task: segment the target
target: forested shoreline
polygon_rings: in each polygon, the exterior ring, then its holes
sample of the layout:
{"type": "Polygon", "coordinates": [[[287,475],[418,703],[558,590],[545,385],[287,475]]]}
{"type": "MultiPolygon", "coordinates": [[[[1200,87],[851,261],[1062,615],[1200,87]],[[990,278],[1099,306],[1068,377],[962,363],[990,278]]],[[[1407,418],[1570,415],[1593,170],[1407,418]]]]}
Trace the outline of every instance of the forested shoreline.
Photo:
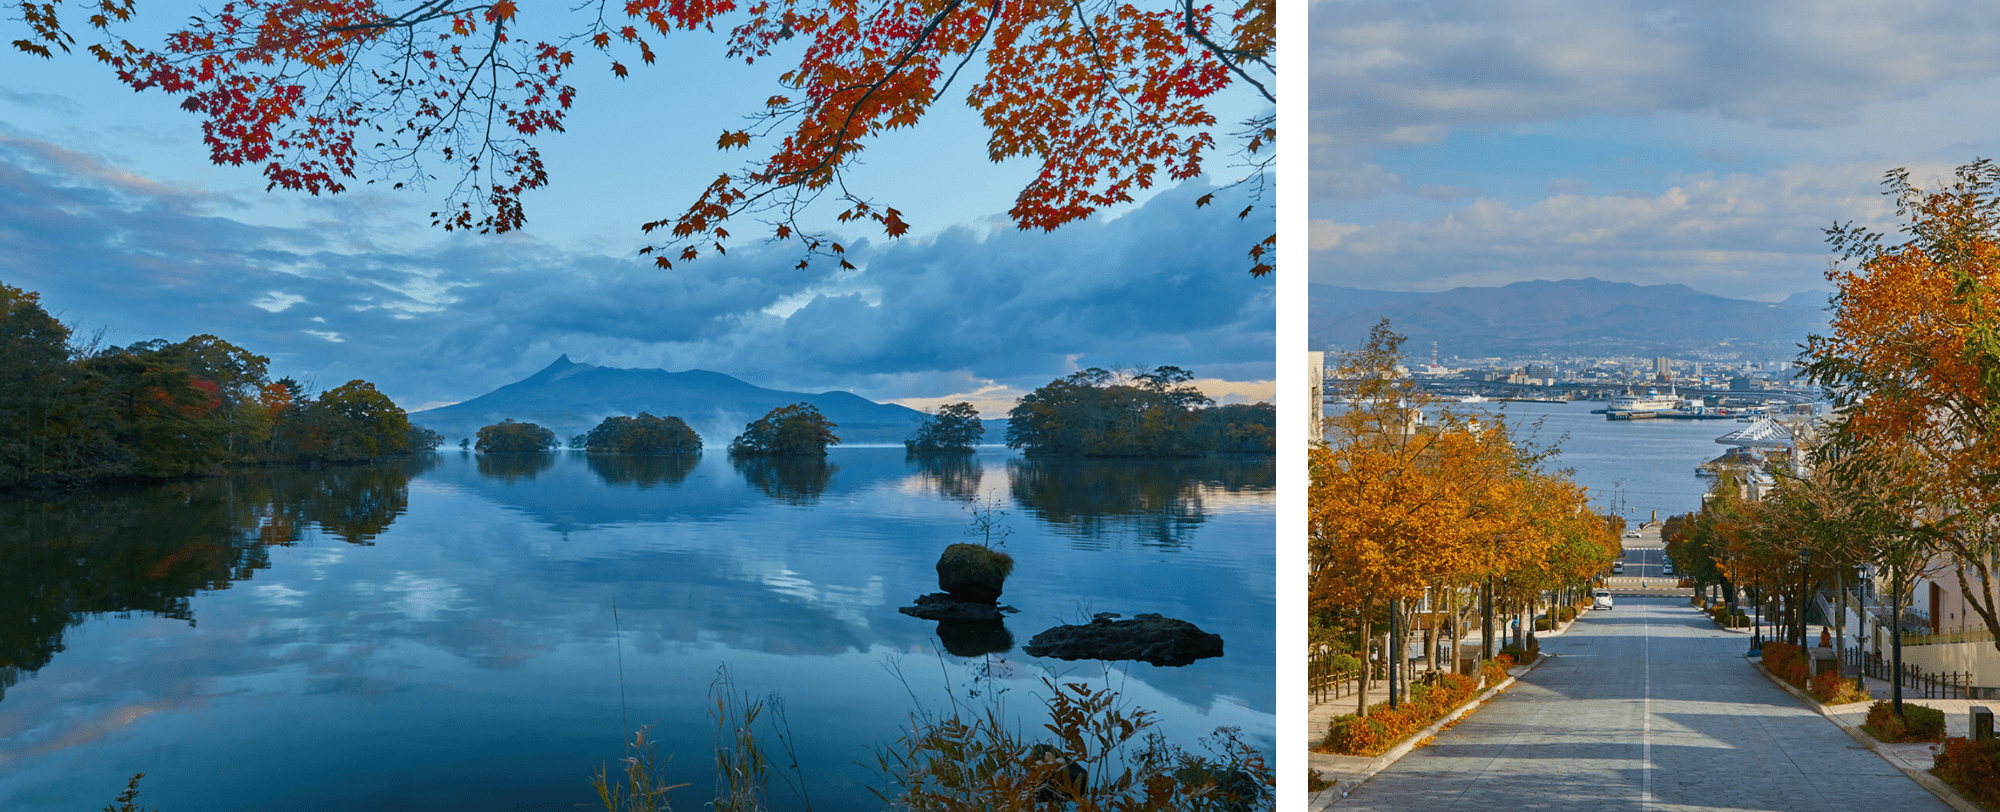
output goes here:
{"type": "Polygon", "coordinates": [[[1053,381],[1021,398],[1010,412],[1006,444],[1031,456],[1174,458],[1198,457],[1213,453],[1275,453],[1276,408],[1270,403],[1217,405],[1192,384],[1193,372],[1172,366],[1162,366],[1126,375],[1092,367],[1053,381]]]}
{"type": "MultiPolygon", "coordinates": [[[[445,438],[410,423],[406,412],[367,381],[357,379],[318,393],[293,378],[268,378],[269,359],[206,333],[176,343],[158,339],[107,348],[75,334],[40,307],[39,294],[0,283],[0,490],[73,488],[121,482],[141,483],[215,474],[235,465],[359,463],[438,448],[445,438]]],[[[1022,398],[1011,411],[1006,444],[1031,456],[1136,457],[1196,457],[1211,453],[1271,453],[1276,411],[1270,403],[1217,406],[1190,384],[1192,372],[1165,365],[1126,376],[1091,368],[1052,382],[1022,398]]],[[[921,431],[909,443],[912,454],[968,448],[978,435],[932,437],[951,420],[978,426],[970,404],[952,404],[966,413],[933,416],[930,434],[921,431]]],[[[760,447],[732,445],[732,453],[772,453],[760,447]]],[[[541,447],[555,446],[552,434],[541,447]]]]}
{"type": "Polygon", "coordinates": [[[39,306],[39,294],[0,284],[0,490],[68,488],[123,481],[144,482],[214,474],[229,466],[280,463],[327,464],[364,462],[437,447],[443,438],[409,423],[406,412],[367,381],[354,380],[319,393],[291,378],[268,379],[268,359],[212,335],[197,335],[176,343],[157,338],[121,347],[99,347],[94,340],[81,340],[39,306]]]}

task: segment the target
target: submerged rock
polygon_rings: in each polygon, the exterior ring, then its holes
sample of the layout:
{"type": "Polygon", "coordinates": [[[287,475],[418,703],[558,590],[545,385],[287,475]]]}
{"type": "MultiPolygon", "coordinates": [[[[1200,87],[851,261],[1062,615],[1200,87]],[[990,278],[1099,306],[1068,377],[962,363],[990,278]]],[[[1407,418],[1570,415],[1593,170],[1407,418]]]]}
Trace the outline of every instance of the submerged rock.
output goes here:
{"type": "Polygon", "coordinates": [[[983,602],[962,600],[946,593],[930,593],[917,598],[914,606],[899,607],[898,611],[907,615],[928,620],[942,621],[951,620],[996,621],[1004,618],[1004,614],[1019,611],[1012,607],[1000,606],[993,602],[983,602]]]}
{"type": "Polygon", "coordinates": [[[957,543],[947,546],[936,565],[939,587],[960,601],[995,603],[1001,593],[1004,581],[1011,572],[1014,563],[1010,555],[976,544],[957,543]]]}
{"type": "Polygon", "coordinates": [[[1130,620],[1114,620],[1116,614],[1100,613],[1087,625],[1068,625],[1051,628],[1034,636],[1023,650],[1027,655],[1060,659],[1137,660],[1160,666],[1183,666],[1200,659],[1223,656],[1223,639],[1218,635],[1205,632],[1188,622],[1155,614],[1141,614],[1130,620]]]}

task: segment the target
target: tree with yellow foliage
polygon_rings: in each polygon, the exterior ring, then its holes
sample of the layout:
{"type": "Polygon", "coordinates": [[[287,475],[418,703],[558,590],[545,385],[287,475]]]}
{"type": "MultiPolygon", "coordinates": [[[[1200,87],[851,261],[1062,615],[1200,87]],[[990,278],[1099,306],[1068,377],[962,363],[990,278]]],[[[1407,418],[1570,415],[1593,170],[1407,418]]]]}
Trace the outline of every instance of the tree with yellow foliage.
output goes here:
{"type": "MultiPolygon", "coordinates": [[[[1548,582],[1525,577],[1530,570],[1549,577],[1571,574],[1570,562],[1551,566],[1550,551],[1588,525],[1601,528],[1602,521],[1581,508],[1581,489],[1535,470],[1541,456],[1518,450],[1503,419],[1474,421],[1433,404],[1410,380],[1394,375],[1401,339],[1383,322],[1361,350],[1338,357],[1335,376],[1342,405],[1327,420],[1326,440],[1309,450],[1309,598],[1313,611],[1323,616],[1347,613],[1359,620],[1364,648],[1377,612],[1390,603],[1443,594],[1455,614],[1457,590],[1486,578],[1521,571],[1523,584],[1548,582]]],[[[1360,712],[1366,713],[1365,673],[1360,712]]]]}

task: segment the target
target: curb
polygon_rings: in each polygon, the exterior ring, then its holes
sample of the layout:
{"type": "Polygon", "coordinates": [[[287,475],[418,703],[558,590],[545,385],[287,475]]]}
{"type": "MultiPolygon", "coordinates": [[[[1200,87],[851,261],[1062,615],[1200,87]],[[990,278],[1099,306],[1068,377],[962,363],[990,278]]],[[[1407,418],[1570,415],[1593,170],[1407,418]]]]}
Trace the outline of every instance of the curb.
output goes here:
{"type": "Polygon", "coordinates": [[[1900,756],[1884,747],[1883,743],[1859,728],[1828,712],[1827,708],[1789,683],[1775,676],[1762,665],[1761,659],[1749,661],[1752,666],[1774,684],[1801,701],[1887,762],[1944,802],[1960,812],[1988,812],[1985,808],[1969,800],[1934,775],[1911,764],[1900,756]]]}
{"type": "MultiPolygon", "coordinates": [[[[1311,795],[1307,807],[1308,812],[1318,812],[1332,807],[1379,772],[1401,759],[1426,739],[1433,736],[1446,726],[1477,709],[1551,657],[1544,652],[1533,662],[1520,669],[1518,674],[1513,673],[1505,680],[1489,688],[1464,705],[1420,731],[1408,737],[1400,744],[1376,758],[1355,777],[1342,779],[1334,786],[1311,795]]],[[[1960,812],[1984,812],[1984,810],[1968,809],[1960,812]]]]}

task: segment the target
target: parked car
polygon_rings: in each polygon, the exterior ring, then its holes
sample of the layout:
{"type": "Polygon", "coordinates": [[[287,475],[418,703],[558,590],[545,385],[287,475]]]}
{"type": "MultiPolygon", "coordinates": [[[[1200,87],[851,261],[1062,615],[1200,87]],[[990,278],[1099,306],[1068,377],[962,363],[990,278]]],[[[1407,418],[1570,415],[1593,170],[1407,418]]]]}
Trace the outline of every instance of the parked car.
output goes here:
{"type": "Polygon", "coordinates": [[[1673,565],[1671,562],[1663,563],[1662,571],[1664,575],[1673,575],[1675,570],[1673,565]]]}
{"type": "Polygon", "coordinates": [[[1611,593],[1607,590],[1600,589],[1593,592],[1593,610],[1613,610],[1613,599],[1611,593]]]}
{"type": "Polygon", "coordinates": [[[1624,563],[1621,561],[1615,561],[1612,566],[1612,572],[1615,574],[1622,574],[1624,571],[1624,563]]]}
{"type": "Polygon", "coordinates": [[[1624,538],[1633,539],[1641,538],[1641,534],[1635,530],[1625,532],[1624,538]]]}

